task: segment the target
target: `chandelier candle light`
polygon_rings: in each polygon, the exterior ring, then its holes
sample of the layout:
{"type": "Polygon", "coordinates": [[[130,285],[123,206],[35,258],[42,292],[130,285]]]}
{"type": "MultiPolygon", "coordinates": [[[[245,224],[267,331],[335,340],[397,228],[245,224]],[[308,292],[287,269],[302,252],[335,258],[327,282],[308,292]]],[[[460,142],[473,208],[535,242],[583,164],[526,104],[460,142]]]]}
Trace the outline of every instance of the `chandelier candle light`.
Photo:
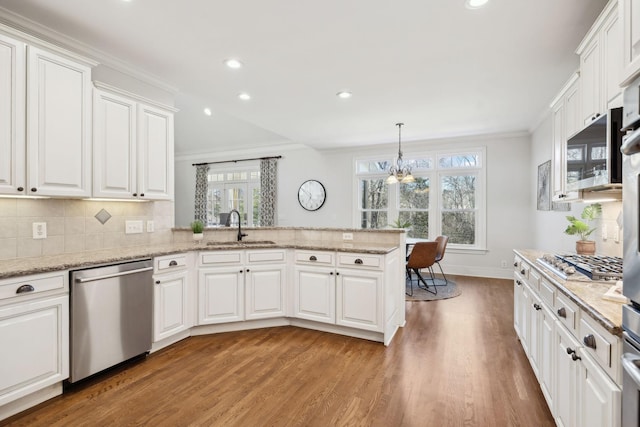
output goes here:
{"type": "Polygon", "coordinates": [[[399,182],[404,183],[410,183],[416,181],[411,173],[411,168],[407,165],[403,165],[401,145],[401,128],[405,123],[396,123],[396,126],[398,126],[399,132],[399,145],[398,156],[395,162],[395,164],[390,167],[389,172],[390,174],[386,181],[387,184],[394,184],[399,182]]]}

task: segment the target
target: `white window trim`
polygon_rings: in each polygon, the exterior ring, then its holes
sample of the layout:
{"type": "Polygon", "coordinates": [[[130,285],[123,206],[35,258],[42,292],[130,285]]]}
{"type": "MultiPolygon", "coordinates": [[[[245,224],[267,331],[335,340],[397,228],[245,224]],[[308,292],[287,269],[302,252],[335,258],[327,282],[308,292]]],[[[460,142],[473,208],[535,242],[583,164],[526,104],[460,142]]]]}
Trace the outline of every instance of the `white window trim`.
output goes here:
{"type": "MultiPolygon", "coordinates": [[[[474,245],[464,245],[449,243],[447,250],[453,253],[487,253],[487,217],[486,146],[463,148],[459,148],[452,150],[440,150],[405,154],[405,159],[418,158],[432,158],[433,169],[426,171],[415,171],[413,176],[429,177],[431,188],[437,189],[437,197],[429,197],[429,236],[437,236],[441,227],[441,206],[440,177],[444,175],[467,174],[471,171],[477,173],[476,198],[476,241],[474,245]],[[438,168],[438,159],[443,156],[466,155],[476,153],[481,156],[478,167],[438,168]]],[[[382,161],[387,160],[393,162],[393,158],[387,159],[384,155],[362,157],[355,157],[353,163],[353,184],[355,197],[353,203],[353,226],[359,229],[361,219],[360,196],[359,180],[365,178],[386,178],[389,173],[357,173],[357,163],[363,161],[382,161]]],[[[388,192],[389,200],[387,205],[388,221],[393,222],[398,216],[398,185],[391,185],[388,192]]]]}

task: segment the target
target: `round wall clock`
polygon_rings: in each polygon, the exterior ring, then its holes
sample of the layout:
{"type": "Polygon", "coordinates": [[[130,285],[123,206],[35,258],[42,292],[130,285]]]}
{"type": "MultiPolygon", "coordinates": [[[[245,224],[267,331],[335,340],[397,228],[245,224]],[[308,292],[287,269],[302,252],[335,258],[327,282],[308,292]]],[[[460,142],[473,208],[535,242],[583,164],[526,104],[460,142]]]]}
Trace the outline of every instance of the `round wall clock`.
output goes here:
{"type": "Polygon", "coordinates": [[[300,204],[305,210],[312,211],[316,211],[322,207],[326,199],[326,190],[322,183],[316,180],[307,180],[299,187],[298,198],[300,204]]]}

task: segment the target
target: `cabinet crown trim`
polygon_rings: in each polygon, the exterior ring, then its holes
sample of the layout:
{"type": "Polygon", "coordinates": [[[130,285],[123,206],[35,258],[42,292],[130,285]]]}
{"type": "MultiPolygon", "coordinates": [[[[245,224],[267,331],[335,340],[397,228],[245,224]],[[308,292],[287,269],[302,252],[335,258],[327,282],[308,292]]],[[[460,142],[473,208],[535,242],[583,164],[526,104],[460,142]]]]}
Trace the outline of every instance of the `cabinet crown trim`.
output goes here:
{"type": "Polygon", "coordinates": [[[590,29],[584,37],[577,48],[575,52],[577,55],[581,55],[584,50],[597,34],[610,14],[618,5],[618,0],[610,0],[607,4],[594,22],[590,29]]]}
{"type": "Polygon", "coordinates": [[[128,91],[119,88],[103,82],[94,79],[93,83],[95,88],[106,91],[132,99],[137,102],[139,102],[174,113],[178,112],[179,109],[150,99],[128,91]]]}

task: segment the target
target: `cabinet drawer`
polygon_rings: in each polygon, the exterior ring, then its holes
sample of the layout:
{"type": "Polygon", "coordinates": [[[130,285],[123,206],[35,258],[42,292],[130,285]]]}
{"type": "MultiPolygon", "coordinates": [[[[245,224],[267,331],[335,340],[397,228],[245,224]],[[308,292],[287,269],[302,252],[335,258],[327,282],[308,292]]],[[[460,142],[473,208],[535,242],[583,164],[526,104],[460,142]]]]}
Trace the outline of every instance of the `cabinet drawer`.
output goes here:
{"type": "Polygon", "coordinates": [[[608,341],[605,337],[597,331],[595,327],[589,324],[585,319],[581,319],[580,324],[580,332],[579,339],[586,351],[594,357],[599,364],[606,368],[611,367],[611,355],[612,343],[608,341]]]}
{"type": "Polygon", "coordinates": [[[528,283],[532,289],[536,290],[536,291],[540,290],[541,286],[541,277],[539,273],[534,269],[530,269],[532,270],[529,270],[529,276],[528,283]]]}
{"type": "Polygon", "coordinates": [[[520,266],[522,262],[521,258],[518,256],[514,256],[514,260],[513,264],[514,268],[514,272],[520,272],[520,266]]]}
{"type": "Polygon", "coordinates": [[[563,323],[574,335],[576,334],[578,314],[579,313],[577,305],[561,294],[558,294],[556,298],[556,302],[555,306],[556,310],[556,314],[561,323],[563,323]]]}
{"type": "Polygon", "coordinates": [[[285,252],[284,250],[274,250],[262,251],[255,250],[257,251],[248,251],[246,255],[248,263],[256,263],[275,262],[284,263],[286,259],[285,252]]]}
{"type": "Polygon", "coordinates": [[[530,278],[529,277],[530,267],[525,262],[521,261],[519,264],[519,268],[517,269],[518,273],[524,277],[526,279],[530,278]]]}
{"type": "Polygon", "coordinates": [[[0,300],[26,296],[59,289],[60,290],[65,289],[65,284],[68,273],[67,271],[53,273],[28,276],[12,279],[8,279],[0,281],[0,300]]]}
{"type": "Polygon", "coordinates": [[[173,255],[158,257],[154,259],[154,268],[155,272],[159,272],[181,268],[185,268],[187,264],[187,254],[176,254],[173,255]]]}
{"type": "Polygon", "coordinates": [[[242,263],[242,259],[243,251],[223,251],[201,252],[199,257],[200,265],[220,265],[237,264],[242,263]]]}
{"type": "Polygon", "coordinates": [[[342,266],[355,267],[360,267],[381,268],[382,264],[382,260],[380,256],[371,255],[355,254],[338,254],[338,265],[342,266]]]}
{"type": "Polygon", "coordinates": [[[334,252],[310,251],[296,251],[295,256],[296,262],[299,263],[311,264],[320,265],[334,265],[334,252]]]}
{"type": "Polygon", "coordinates": [[[555,286],[546,281],[547,280],[541,279],[539,286],[539,294],[543,302],[544,302],[550,307],[554,307],[554,299],[556,290],[555,286]]]}

